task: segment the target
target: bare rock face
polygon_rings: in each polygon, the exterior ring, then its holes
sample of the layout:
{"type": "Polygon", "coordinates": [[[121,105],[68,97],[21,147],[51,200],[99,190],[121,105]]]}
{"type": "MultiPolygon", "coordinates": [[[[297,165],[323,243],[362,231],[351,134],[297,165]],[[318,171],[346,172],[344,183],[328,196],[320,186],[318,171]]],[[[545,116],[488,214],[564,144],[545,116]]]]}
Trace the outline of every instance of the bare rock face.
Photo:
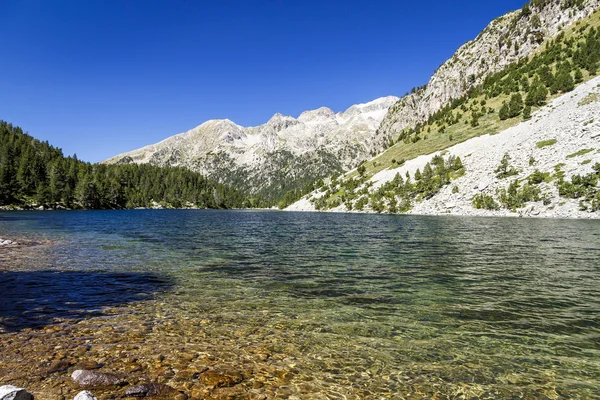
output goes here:
{"type": "Polygon", "coordinates": [[[4,386],[0,386],[0,400],[33,400],[34,396],[22,388],[18,388],[14,386],[10,385],[6,385],[4,386]]]}
{"type": "Polygon", "coordinates": [[[545,40],[556,35],[565,27],[588,16],[600,6],[600,0],[584,0],[580,6],[567,7],[565,2],[555,0],[546,2],[539,6],[529,6],[526,11],[514,11],[494,20],[473,40],[466,43],[457,50],[452,57],[438,68],[427,85],[400,99],[388,112],[379,129],[380,134],[389,139],[403,129],[425,120],[431,115],[442,108],[452,100],[462,97],[470,89],[482,84],[486,77],[531,54],[540,47],[545,40]]]}
{"type": "Polygon", "coordinates": [[[118,375],[111,373],[100,372],[95,370],[76,370],[71,375],[72,379],[78,384],[83,387],[98,387],[117,386],[121,386],[127,383],[123,378],[118,375]]]}

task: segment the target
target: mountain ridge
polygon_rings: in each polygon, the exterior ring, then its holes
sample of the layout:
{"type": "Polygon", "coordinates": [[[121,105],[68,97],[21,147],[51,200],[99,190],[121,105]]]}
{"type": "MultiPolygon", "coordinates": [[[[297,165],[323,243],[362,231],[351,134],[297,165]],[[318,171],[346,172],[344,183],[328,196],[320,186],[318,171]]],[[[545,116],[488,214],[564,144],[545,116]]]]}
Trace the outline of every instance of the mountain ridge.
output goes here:
{"type": "Polygon", "coordinates": [[[148,163],[161,166],[183,166],[230,184],[247,179],[244,189],[260,193],[262,189],[268,192],[277,191],[283,195],[282,188],[272,187],[280,185],[279,179],[261,176],[261,171],[273,175],[283,168],[288,168],[296,162],[293,158],[300,160],[300,164],[292,169],[307,167],[320,158],[318,153],[323,151],[331,167],[305,175],[300,174],[299,180],[306,182],[325,177],[333,170],[339,172],[352,166],[357,158],[365,158],[382,147],[375,133],[388,108],[399,99],[393,96],[385,96],[369,102],[350,106],[345,111],[336,113],[327,107],[304,111],[296,118],[276,112],[266,123],[257,126],[243,127],[228,119],[209,120],[188,131],[172,136],[154,144],[110,158],[104,163],[148,163]],[[223,169],[229,169],[225,175],[223,169]]]}

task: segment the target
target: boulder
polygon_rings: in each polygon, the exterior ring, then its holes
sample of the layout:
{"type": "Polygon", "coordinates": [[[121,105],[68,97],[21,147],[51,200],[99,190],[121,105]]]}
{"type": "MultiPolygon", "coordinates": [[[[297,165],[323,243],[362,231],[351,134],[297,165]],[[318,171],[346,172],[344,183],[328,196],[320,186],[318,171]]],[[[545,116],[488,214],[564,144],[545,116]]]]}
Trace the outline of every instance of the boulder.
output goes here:
{"type": "Polygon", "coordinates": [[[78,384],[83,387],[94,387],[117,386],[121,386],[127,383],[121,376],[111,373],[100,372],[95,370],[76,370],[71,374],[72,379],[78,384]]]}
{"type": "Polygon", "coordinates": [[[14,386],[10,385],[6,385],[4,386],[0,386],[0,400],[33,400],[34,396],[22,388],[18,388],[14,386]]]}

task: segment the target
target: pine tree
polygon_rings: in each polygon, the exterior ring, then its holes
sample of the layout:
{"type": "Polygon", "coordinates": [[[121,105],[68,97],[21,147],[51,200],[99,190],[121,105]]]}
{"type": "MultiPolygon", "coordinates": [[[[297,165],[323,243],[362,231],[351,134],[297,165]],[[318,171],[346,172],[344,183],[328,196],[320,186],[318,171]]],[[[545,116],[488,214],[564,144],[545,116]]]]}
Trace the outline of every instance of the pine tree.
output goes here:
{"type": "Polygon", "coordinates": [[[523,110],[523,120],[527,120],[531,119],[531,107],[530,105],[526,105],[523,110]]]}
{"type": "Polygon", "coordinates": [[[15,180],[14,155],[14,151],[12,147],[8,142],[2,148],[0,154],[0,204],[9,204],[13,201],[16,190],[15,180]]]}
{"type": "Polygon", "coordinates": [[[421,179],[421,173],[419,169],[418,169],[415,171],[414,178],[417,182],[418,181],[421,179]]]}
{"type": "Polygon", "coordinates": [[[583,75],[581,69],[577,68],[575,71],[574,76],[574,80],[576,84],[583,82],[583,75]]]}
{"type": "Polygon", "coordinates": [[[508,106],[509,110],[509,117],[512,118],[517,116],[520,115],[523,109],[523,101],[522,97],[520,93],[516,93],[512,95],[508,106]]]}
{"type": "Polygon", "coordinates": [[[509,108],[507,103],[505,102],[503,102],[503,104],[499,111],[499,116],[500,120],[505,120],[509,118],[509,108]]]}

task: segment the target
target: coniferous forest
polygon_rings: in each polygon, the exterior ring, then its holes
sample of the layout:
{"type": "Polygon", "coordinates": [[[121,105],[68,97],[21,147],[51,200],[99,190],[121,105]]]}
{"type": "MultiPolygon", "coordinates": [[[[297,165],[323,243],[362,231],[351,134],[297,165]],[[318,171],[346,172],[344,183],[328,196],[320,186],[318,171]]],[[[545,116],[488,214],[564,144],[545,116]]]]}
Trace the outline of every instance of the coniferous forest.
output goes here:
{"type": "Polygon", "coordinates": [[[200,174],[183,168],[133,164],[119,165],[92,164],[77,159],[76,155],[65,157],[60,149],[52,146],[47,142],[40,141],[25,133],[22,129],[4,121],[0,121],[0,206],[59,208],[78,209],[128,209],[140,207],[151,207],[157,203],[165,207],[230,208],[253,207],[262,206],[261,201],[229,187],[207,179],[200,174]]]}

